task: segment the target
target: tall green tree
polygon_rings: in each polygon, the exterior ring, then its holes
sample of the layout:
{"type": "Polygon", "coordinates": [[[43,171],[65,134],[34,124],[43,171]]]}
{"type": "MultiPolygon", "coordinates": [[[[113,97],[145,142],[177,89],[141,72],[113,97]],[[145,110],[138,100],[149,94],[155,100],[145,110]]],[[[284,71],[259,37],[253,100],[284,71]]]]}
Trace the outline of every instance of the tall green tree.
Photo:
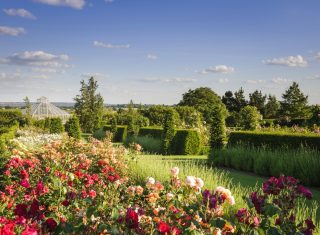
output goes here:
{"type": "Polygon", "coordinates": [[[294,82],[292,84],[285,92],[282,96],[283,100],[279,103],[281,104],[280,111],[280,115],[288,117],[292,119],[297,118],[309,118],[311,114],[310,110],[308,106],[308,96],[303,94],[303,93],[300,89],[298,83],[294,82]]]}
{"type": "Polygon", "coordinates": [[[103,113],[104,105],[104,101],[102,96],[97,92],[98,86],[97,82],[92,76],[86,84],[84,80],[81,81],[80,95],[78,95],[74,98],[75,102],[75,112],[79,119],[81,128],[82,128],[83,132],[90,133],[99,128],[101,123],[103,113]]]}
{"type": "Polygon", "coordinates": [[[240,110],[240,119],[241,127],[242,127],[246,130],[254,130],[260,127],[260,121],[262,118],[262,116],[257,108],[254,106],[246,105],[248,106],[246,106],[240,110]]]}
{"type": "Polygon", "coordinates": [[[257,90],[256,89],[253,93],[249,93],[249,105],[254,106],[258,109],[260,113],[264,115],[265,113],[265,107],[267,96],[262,94],[262,92],[257,90]]]}
{"type": "Polygon", "coordinates": [[[69,136],[74,138],[76,139],[80,139],[81,137],[81,132],[80,127],[79,120],[77,116],[72,116],[72,117],[68,119],[68,120],[65,124],[65,130],[68,134],[69,136]]]}
{"type": "Polygon", "coordinates": [[[242,108],[246,106],[248,103],[245,98],[244,93],[244,91],[242,87],[238,90],[239,91],[234,92],[235,100],[235,111],[239,112],[242,108]]]}
{"type": "Polygon", "coordinates": [[[265,118],[277,118],[278,113],[280,108],[280,104],[277,100],[276,96],[272,95],[269,94],[267,102],[265,106],[265,118]]]}
{"type": "Polygon", "coordinates": [[[237,103],[232,91],[226,91],[222,98],[222,101],[225,105],[229,112],[232,112],[237,111],[237,103]]]}
{"type": "Polygon", "coordinates": [[[175,135],[175,125],[174,125],[177,113],[173,109],[169,109],[166,114],[164,122],[163,129],[162,145],[164,154],[169,155],[171,152],[171,147],[173,139],[175,135]]]}

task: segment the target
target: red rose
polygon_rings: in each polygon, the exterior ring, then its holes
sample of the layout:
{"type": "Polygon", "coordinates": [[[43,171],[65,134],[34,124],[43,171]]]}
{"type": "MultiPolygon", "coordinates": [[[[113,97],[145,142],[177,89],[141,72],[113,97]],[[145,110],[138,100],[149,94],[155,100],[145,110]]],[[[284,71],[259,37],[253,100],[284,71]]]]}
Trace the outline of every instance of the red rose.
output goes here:
{"type": "Polygon", "coordinates": [[[15,234],[14,229],[14,225],[15,227],[14,223],[10,223],[6,224],[2,227],[0,227],[0,234],[10,235],[14,235],[15,234]]]}
{"type": "Polygon", "coordinates": [[[129,227],[130,228],[137,229],[139,226],[138,218],[138,214],[131,208],[130,207],[127,211],[126,218],[126,222],[129,227]]]}
{"type": "Polygon", "coordinates": [[[91,190],[89,191],[89,195],[93,200],[96,196],[96,191],[94,190],[91,190]]]}
{"type": "Polygon", "coordinates": [[[38,235],[38,233],[36,229],[34,228],[27,227],[21,234],[22,235],[38,235]]]}
{"type": "Polygon", "coordinates": [[[66,207],[70,205],[70,202],[68,200],[64,200],[62,203],[62,205],[64,205],[66,207]]]}
{"type": "Polygon", "coordinates": [[[48,218],[45,222],[46,228],[47,226],[48,231],[53,232],[57,226],[57,222],[52,218],[48,218]]]}
{"type": "Polygon", "coordinates": [[[165,233],[163,234],[168,233],[169,235],[170,231],[170,226],[166,223],[162,221],[160,221],[158,225],[158,229],[160,233],[165,233]]]}
{"type": "Polygon", "coordinates": [[[174,226],[171,228],[171,234],[173,235],[177,235],[181,234],[181,230],[174,226]]]}
{"type": "Polygon", "coordinates": [[[18,216],[21,216],[26,217],[27,215],[27,207],[29,207],[25,204],[18,204],[14,210],[14,214],[18,216]]]}
{"type": "Polygon", "coordinates": [[[27,171],[26,170],[22,170],[21,169],[20,174],[21,179],[28,179],[29,177],[29,175],[27,171]]]}
{"type": "Polygon", "coordinates": [[[20,182],[20,184],[21,186],[26,188],[30,188],[30,184],[28,180],[29,179],[22,179],[20,182]]]}

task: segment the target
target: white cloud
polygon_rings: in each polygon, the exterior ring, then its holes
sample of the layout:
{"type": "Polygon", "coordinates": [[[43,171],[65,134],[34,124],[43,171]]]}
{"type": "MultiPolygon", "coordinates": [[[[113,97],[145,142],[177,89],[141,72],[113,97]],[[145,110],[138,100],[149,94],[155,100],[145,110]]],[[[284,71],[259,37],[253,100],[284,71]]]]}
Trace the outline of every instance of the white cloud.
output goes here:
{"type": "Polygon", "coordinates": [[[4,26],[0,26],[0,35],[4,35],[17,36],[20,34],[22,34],[26,33],[25,29],[21,27],[12,27],[4,26]]]}
{"type": "Polygon", "coordinates": [[[275,77],[277,78],[273,78],[271,81],[272,83],[279,84],[284,84],[292,82],[292,80],[279,77],[275,77]]]}
{"type": "Polygon", "coordinates": [[[84,73],[86,74],[81,74],[81,77],[86,78],[94,77],[96,79],[105,79],[109,77],[108,75],[100,73],[84,73]]]}
{"type": "Polygon", "coordinates": [[[200,72],[200,73],[204,74],[211,73],[221,73],[225,74],[234,72],[235,69],[232,67],[231,67],[224,65],[219,65],[211,67],[205,69],[200,72]]]}
{"type": "Polygon", "coordinates": [[[158,56],[154,54],[147,54],[147,59],[150,60],[157,60],[158,58],[158,56]]]}
{"type": "Polygon", "coordinates": [[[316,59],[320,61],[320,52],[318,52],[315,57],[316,59]]]}
{"type": "Polygon", "coordinates": [[[320,80],[320,75],[316,75],[312,76],[305,78],[308,80],[320,80]]]}
{"type": "Polygon", "coordinates": [[[99,41],[95,41],[94,40],[93,45],[97,47],[101,47],[111,49],[126,49],[130,48],[130,45],[129,44],[117,45],[113,44],[105,43],[99,41]]]}
{"type": "Polygon", "coordinates": [[[275,58],[264,61],[262,61],[266,64],[271,65],[276,65],[292,67],[305,67],[308,65],[308,61],[300,55],[296,55],[298,56],[291,56],[280,58],[275,58]]]}
{"type": "Polygon", "coordinates": [[[61,6],[70,7],[76,9],[82,9],[86,3],[85,0],[32,0],[35,2],[41,3],[54,6],[61,6]]]}
{"type": "Polygon", "coordinates": [[[35,67],[31,69],[33,73],[34,72],[47,73],[65,73],[65,70],[63,70],[55,68],[48,68],[46,67],[44,68],[35,67]]]}
{"type": "Polygon", "coordinates": [[[228,83],[229,81],[229,79],[227,78],[220,78],[218,82],[221,83],[228,83]]]}
{"type": "Polygon", "coordinates": [[[21,74],[19,73],[9,73],[1,72],[0,75],[0,80],[8,81],[9,80],[15,80],[21,78],[21,74]]]}
{"type": "Polygon", "coordinates": [[[267,82],[264,80],[247,80],[246,83],[249,84],[262,84],[267,82]]]}
{"type": "Polygon", "coordinates": [[[3,10],[7,15],[14,16],[18,16],[23,18],[32,19],[36,19],[36,17],[30,12],[24,9],[16,9],[12,8],[10,9],[3,9],[3,10]]]}
{"type": "Polygon", "coordinates": [[[160,82],[161,83],[192,83],[197,81],[196,79],[190,78],[179,77],[171,78],[159,78],[154,77],[150,78],[140,79],[139,81],[143,82],[152,83],[160,82]]]}
{"type": "Polygon", "coordinates": [[[64,68],[67,68],[72,67],[68,64],[64,63],[64,62],[69,60],[69,56],[64,54],[60,55],[56,55],[52,54],[42,51],[27,51],[20,53],[16,53],[10,56],[0,59],[0,64],[17,65],[27,66],[40,67],[64,68]]]}

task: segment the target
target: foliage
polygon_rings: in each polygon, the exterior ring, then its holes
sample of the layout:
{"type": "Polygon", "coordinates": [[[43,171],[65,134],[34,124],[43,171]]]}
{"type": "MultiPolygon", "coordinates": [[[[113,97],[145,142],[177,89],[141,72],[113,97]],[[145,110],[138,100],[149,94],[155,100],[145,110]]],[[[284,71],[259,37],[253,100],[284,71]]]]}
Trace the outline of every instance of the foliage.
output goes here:
{"type": "Polygon", "coordinates": [[[181,130],[177,129],[174,137],[172,141],[171,148],[172,153],[178,155],[192,155],[199,154],[200,149],[201,147],[200,134],[195,130],[189,130],[191,129],[185,130],[181,130]]]}
{"type": "Polygon", "coordinates": [[[199,128],[202,124],[202,118],[201,113],[197,111],[194,107],[186,106],[176,106],[175,109],[178,112],[180,119],[179,125],[178,123],[179,128],[199,128]]]}
{"type": "Polygon", "coordinates": [[[27,125],[30,125],[32,122],[32,108],[29,98],[27,96],[24,98],[25,106],[25,113],[26,121],[27,125]]]}
{"type": "Polygon", "coordinates": [[[125,142],[127,147],[128,145],[129,147],[130,143],[136,143],[140,145],[145,153],[160,154],[162,154],[162,142],[161,138],[155,138],[150,135],[141,135],[143,136],[137,135],[139,136],[132,136],[127,138],[125,142]]]}
{"type": "Polygon", "coordinates": [[[244,93],[244,91],[242,87],[239,90],[234,93],[235,99],[235,111],[240,112],[241,109],[248,105],[248,103],[245,98],[244,93]]]}
{"type": "Polygon", "coordinates": [[[58,133],[62,133],[64,131],[64,127],[62,123],[62,120],[59,118],[50,118],[50,126],[49,131],[51,134],[58,133]]]}
{"type": "Polygon", "coordinates": [[[256,107],[248,105],[249,106],[246,106],[240,110],[240,125],[246,130],[254,130],[260,127],[260,121],[262,118],[261,114],[260,113],[256,107]]]}
{"type": "Polygon", "coordinates": [[[92,133],[92,132],[100,127],[102,117],[103,113],[104,101],[102,97],[99,93],[97,95],[98,84],[92,76],[88,81],[87,85],[83,79],[81,82],[80,95],[77,95],[74,99],[76,103],[74,107],[75,108],[75,112],[79,119],[82,130],[84,132],[92,133]]]}
{"type": "Polygon", "coordinates": [[[277,100],[276,96],[269,95],[268,98],[267,102],[265,106],[265,108],[264,117],[269,119],[272,118],[276,118],[278,114],[280,108],[280,104],[277,100]]]}
{"type": "Polygon", "coordinates": [[[175,119],[176,114],[173,110],[169,109],[165,117],[163,128],[163,135],[162,139],[163,143],[162,145],[163,151],[164,154],[168,155],[172,151],[171,149],[172,141],[175,135],[175,119]]]}
{"type": "Polygon", "coordinates": [[[232,91],[226,91],[224,95],[222,97],[222,101],[225,105],[228,111],[230,112],[234,112],[238,110],[238,108],[236,100],[234,96],[233,95],[232,91]]]}
{"type": "Polygon", "coordinates": [[[70,118],[69,119],[65,124],[65,129],[69,136],[74,138],[79,139],[81,138],[81,133],[79,120],[77,116],[74,116],[70,118]]]}
{"type": "Polygon", "coordinates": [[[294,176],[306,185],[320,186],[318,180],[320,176],[319,168],[320,166],[319,151],[308,149],[273,149],[275,150],[239,145],[229,146],[222,150],[212,152],[209,158],[209,162],[217,166],[227,167],[243,171],[255,173],[264,176],[274,176],[278,177],[282,174],[294,176]]]}
{"type": "MultiPolygon", "coordinates": [[[[127,126],[122,126],[118,125],[116,128],[116,131],[114,135],[113,133],[113,137],[112,141],[115,142],[123,142],[126,140],[127,136],[127,126]]],[[[93,135],[93,137],[99,140],[102,140],[106,138],[107,137],[106,132],[108,132],[112,133],[112,129],[111,125],[106,125],[101,128],[95,131],[93,135]]]]}
{"type": "Polygon", "coordinates": [[[240,127],[241,123],[240,122],[240,113],[238,112],[231,112],[227,117],[225,121],[226,121],[226,126],[231,127],[240,127]]]}
{"type": "Polygon", "coordinates": [[[320,150],[320,135],[310,133],[306,134],[300,133],[276,132],[252,131],[235,131],[230,133],[229,138],[228,145],[235,146],[241,144],[246,146],[261,147],[272,149],[297,149],[303,147],[308,147],[312,149],[316,149],[320,150]]]}
{"type": "MultiPolygon", "coordinates": [[[[173,108],[161,105],[154,105],[150,107],[149,108],[140,110],[139,112],[145,117],[149,119],[151,127],[152,126],[163,126],[166,114],[167,114],[168,109],[172,109],[173,108]]],[[[178,124],[177,122],[176,124],[178,124]]]]}
{"type": "Polygon", "coordinates": [[[257,90],[256,89],[253,93],[249,93],[249,105],[252,106],[256,107],[259,112],[264,115],[265,114],[265,110],[266,100],[267,96],[262,94],[262,92],[257,90]]]}
{"type": "Polygon", "coordinates": [[[15,125],[16,123],[23,124],[24,121],[22,115],[21,111],[17,109],[0,109],[0,126],[5,126],[9,127],[15,125]]]}
{"type": "Polygon", "coordinates": [[[319,125],[320,127],[320,105],[317,105],[313,106],[311,110],[312,112],[312,116],[310,120],[309,119],[309,124],[313,125],[316,124],[314,125],[319,125]]]}
{"type": "Polygon", "coordinates": [[[310,111],[307,105],[308,103],[308,96],[305,96],[300,89],[298,83],[294,82],[293,82],[291,86],[285,92],[282,96],[283,100],[279,103],[281,104],[280,113],[282,116],[286,116],[292,119],[295,118],[308,118],[310,115],[310,111]]]}

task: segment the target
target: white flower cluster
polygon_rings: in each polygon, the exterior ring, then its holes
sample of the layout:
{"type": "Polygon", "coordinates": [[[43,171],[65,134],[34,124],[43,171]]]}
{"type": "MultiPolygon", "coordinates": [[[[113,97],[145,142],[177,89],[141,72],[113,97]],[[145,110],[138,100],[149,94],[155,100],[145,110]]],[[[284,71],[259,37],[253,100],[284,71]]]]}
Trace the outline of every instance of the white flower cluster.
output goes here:
{"type": "Polygon", "coordinates": [[[37,148],[52,142],[55,141],[60,140],[62,139],[62,135],[58,134],[36,134],[38,135],[33,135],[25,136],[23,135],[16,138],[12,140],[12,141],[20,147],[24,149],[32,149],[37,148]]]}

